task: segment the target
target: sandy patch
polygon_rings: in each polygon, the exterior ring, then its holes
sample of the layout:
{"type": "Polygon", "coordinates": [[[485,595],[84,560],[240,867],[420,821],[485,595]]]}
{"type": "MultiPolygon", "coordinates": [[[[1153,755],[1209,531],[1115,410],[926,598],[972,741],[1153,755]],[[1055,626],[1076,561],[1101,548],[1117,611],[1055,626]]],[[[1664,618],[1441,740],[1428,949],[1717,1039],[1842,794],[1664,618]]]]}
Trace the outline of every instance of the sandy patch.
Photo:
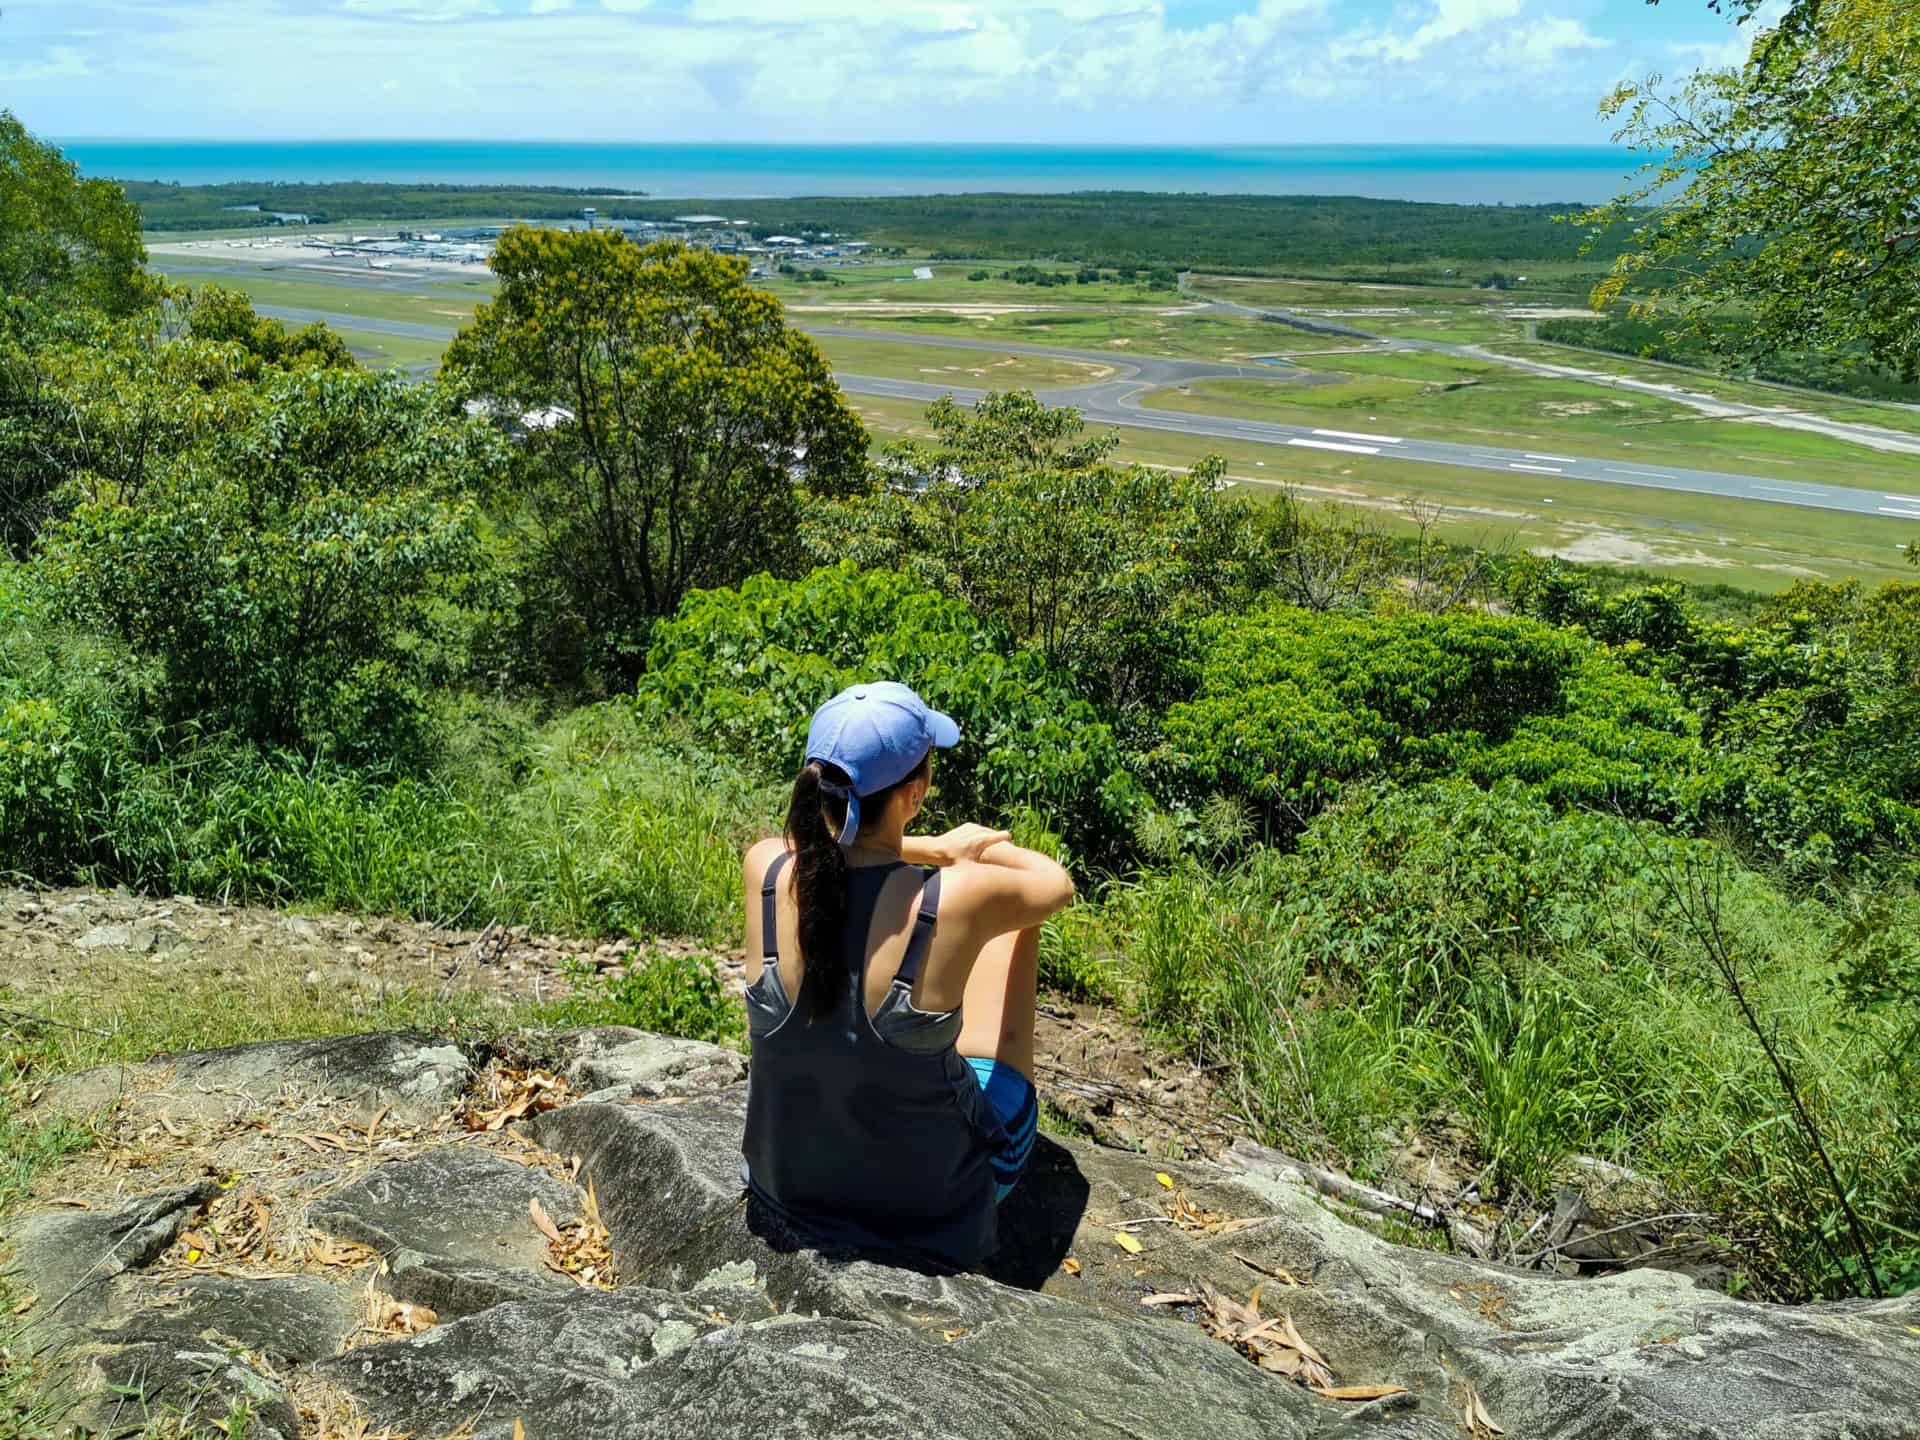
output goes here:
{"type": "Polygon", "coordinates": [[[1600,320],[1606,318],[1589,309],[1558,307],[1517,307],[1503,310],[1502,314],[1509,317],[1528,320],[1579,319],[1600,320]]]}
{"type": "Polygon", "coordinates": [[[1627,565],[1680,564],[1719,568],[1730,568],[1734,562],[1727,557],[1711,555],[1699,550],[1687,551],[1666,550],[1619,532],[1595,527],[1573,541],[1556,546],[1534,546],[1532,553],[1578,562],[1627,565]]]}
{"type": "Polygon", "coordinates": [[[789,305],[785,307],[789,312],[810,313],[926,314],[947,314],[959,316],[995,316],[1020,313],[1051,312],[1063,308],[1058,306],[1011,303],[1004,304],[970,303],[904,303],[875,299],[861,301],[831,304],[789,305]]]}
{"type": "MultiPolygon", "coordinates": [[[[1555,401],[1542,403],[1540,407],[1542,413],[1558,417],[1569,417],[1590,415],[1601,412],[1604,407],[1599,401],[1583,401],[1575,402],[1555,401]]],[[[1615,401],[1616,405],[1624,405],[1632,409],[1629,403],[1615,401]]]]}

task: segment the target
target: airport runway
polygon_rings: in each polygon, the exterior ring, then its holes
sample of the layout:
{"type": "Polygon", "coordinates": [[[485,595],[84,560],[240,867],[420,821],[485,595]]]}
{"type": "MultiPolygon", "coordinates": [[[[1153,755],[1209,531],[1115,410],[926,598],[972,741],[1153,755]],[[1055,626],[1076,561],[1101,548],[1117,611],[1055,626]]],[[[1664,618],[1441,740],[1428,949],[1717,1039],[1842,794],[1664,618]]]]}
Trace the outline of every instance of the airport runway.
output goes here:
{"type": "MultiPolygon", "coordinates": [[[[1315,383],[1317,377],[1306,371],[1069,350],[1054,347],[844,327],[804,326],[814,334],[947,348],[1025,354],[1097,364],[1115,372],[1112,377],[1080,385],[1036,390],[1044,403],[1077,407],[1088,422],[1202,437],[1539,477],[1545,492],[1557,478],[1843,512],[1888,520],[1920,520],[1920,465],[1908,493],[1780,480],[1776,478],[1580,457],[1569,453],[1529,452],[1398,436],[1385,429],[1377,433],[1291,425],[1151,408],[1140,398],[1155,388],[1217,378],[1258,378],[1279,384],[1315,383]]],[[[369,333],[444,342],[454,334],[452,328],[263,304],[258,312],[297,326],[317,321],[369,333]]],[[[971,404],[987,393],[981,389],[836,372],[838,382],[847,393],[927,403],[946,395],[971,404]]]]}

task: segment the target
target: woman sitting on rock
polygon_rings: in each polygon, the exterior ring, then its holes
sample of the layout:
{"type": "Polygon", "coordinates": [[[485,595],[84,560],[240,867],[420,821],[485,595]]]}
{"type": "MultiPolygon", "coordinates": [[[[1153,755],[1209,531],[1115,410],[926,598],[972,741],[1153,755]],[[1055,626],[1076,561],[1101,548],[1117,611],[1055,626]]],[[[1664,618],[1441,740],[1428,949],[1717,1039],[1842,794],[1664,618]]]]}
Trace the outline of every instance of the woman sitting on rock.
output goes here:
{"type": "Polygon", "coordinates": [[[1018,1180],[1036,1136],[1037,1102],[1032,1082],[1038,926],[1073,898],[1073,882],[1057,862],[1011,843],[1007,832],[967,824],[935,838],[907,835],[928,794],[932,750],[957,744],[959,728],[904,685],[888,682],[851,687],[815,712],[782,839],[760,841],[745,854],[748,1006],[752,1059],[743,1171],[754,1196],[801,1232],[830,1244],[913,1252],[964,1268],[994,1250],[996,1207],[1018,1180]]]}

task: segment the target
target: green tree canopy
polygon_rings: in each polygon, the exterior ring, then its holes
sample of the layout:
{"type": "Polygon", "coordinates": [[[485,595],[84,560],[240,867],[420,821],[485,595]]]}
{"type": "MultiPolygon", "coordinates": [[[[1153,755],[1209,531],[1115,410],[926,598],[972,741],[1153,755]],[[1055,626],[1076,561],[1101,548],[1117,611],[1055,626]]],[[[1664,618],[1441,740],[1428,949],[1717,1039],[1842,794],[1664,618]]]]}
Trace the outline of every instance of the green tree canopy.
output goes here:
{"type": "Polygon", "coordinates": [[[251,740],[377,759],[407,758],[426,741],[427,686],[460,664],[457,608],[488,568],[475,502],[506,458],[492,429],[463,415],[445,392],[358,370],[307,369],[275,373],[242,425],[215,434],[154,471],[137,496],[88,498],[48,537],[43,558],[67,615],[117,636],[161,665],[164,708],[173,719],[214,719],[251,740]]]}
{"type": "Polygon", "coordinates": [[[1657,77],[1619,87],[1603,104],[1601,113],[1621,119],[1618,138],[1656,157],[1629,193],[1578,218],[1594,226],[1625,225],[1632,241],[1593,296],[1597,306],[1633,297],[1736,357],[1755,359],[1772,353],[1811,350],[1865,358],[1910,381],[1920,377],[1920,35],[1920,8],[1904,0],[1801,0],[1777,29],[1761,35],[1744,67],[1701,72],[1671,94],[1657,77]]]}
{"type": "Polygon", "coordinates": [[[516,228],[503,235],[491,263],[501,288],[449,350],[447,365],[523,442],[517,492],[539,566],[561,586],[614,669],[636,670],[646,629],[693,588],[731,584],[762,569],[791,572],[797,567],[801,491],[842,491],[864,476],[867,433],[846,405],[818,348],[787,324],[778,300],[748,284],[744,262],[668,241],[641,248],[616,233],[516,228]]]}
{"type": "Polygon", "coordinates": [[[1256,533],[1252,508],[1223,486],[1224,463],[1208,458],[1189,471],[1115,464],[1115,434],[1086,435],[1078,411],[1043,406],[1029,391],[990,395],[972,410],[944,398],[926,411],[937,440],[892,445],[878,465],[888,483],[878,492],[814,510],[807,527],[808,548],[821,564],[847,556],[864,566],[903,569],[1004,625],[1049,664],[1069,666],[1108,704],[1118,709],[1162,703],[1187,668],[1186,624],[1244,597],[1255,573],[1256,533]]]}
{"type": "Polygon", "coordinates": [[[103,180],[85,180],[57,149],[36,139],[11,112],[0,108],[0,294],[32,301],[51,299],[94,306],[119,315],[137,309],[150,298],[139,213],[118,186],[103,180]]]}

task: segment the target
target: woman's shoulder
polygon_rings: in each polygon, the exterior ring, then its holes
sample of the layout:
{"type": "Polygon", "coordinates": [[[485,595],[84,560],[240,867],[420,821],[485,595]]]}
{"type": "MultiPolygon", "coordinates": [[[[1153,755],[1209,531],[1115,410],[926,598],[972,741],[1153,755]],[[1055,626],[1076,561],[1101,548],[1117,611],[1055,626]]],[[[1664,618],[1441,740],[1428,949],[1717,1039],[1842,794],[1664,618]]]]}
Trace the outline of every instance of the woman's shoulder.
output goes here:
{"type": "Polygon", "coordinates": [[[743,880],[750,889],[762,884],[767,871],[775,859],[787,852],[784,840],[778,836],[770,836],[755,842],[746,849],[743,858],[743,880]]]}

